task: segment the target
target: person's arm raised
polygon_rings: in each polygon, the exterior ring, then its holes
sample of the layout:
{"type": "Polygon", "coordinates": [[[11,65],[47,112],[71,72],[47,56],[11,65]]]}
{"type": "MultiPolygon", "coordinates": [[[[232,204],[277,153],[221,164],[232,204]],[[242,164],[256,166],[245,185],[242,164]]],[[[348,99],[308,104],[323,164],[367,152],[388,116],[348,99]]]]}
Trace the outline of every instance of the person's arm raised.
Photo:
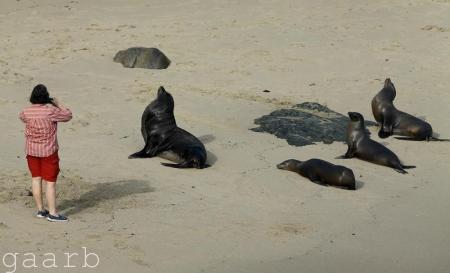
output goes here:
{"type": "Polygon", "coordinates": [[[58,99],[54,98],[52,100],[52,104],[57,107],[55,109],[52,113],[50,117],[52,121],[59,122],[66,122],[72,119],[72,114],[71,110],[61,104],[58,99]]]}

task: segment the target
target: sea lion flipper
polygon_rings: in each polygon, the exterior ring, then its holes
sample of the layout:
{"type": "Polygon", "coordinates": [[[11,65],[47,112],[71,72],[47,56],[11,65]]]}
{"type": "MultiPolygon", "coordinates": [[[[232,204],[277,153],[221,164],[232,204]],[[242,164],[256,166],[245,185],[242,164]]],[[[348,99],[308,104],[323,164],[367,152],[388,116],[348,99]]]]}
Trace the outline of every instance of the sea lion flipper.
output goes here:
{"type": "MultiPolygon", "coordinates": [[[[399,140],[414,141],[422,141],[423,139],[412,138],[410,137],[393,137],[399,140]]],[[[432,137],[428,137],[430,138],[426,138],[426,141],[434,141],[445,142],[449,142],[450,140],[450,139],[443,139],[432,137]]]]}
{"type": "Polygon", "coordinates": [[[382,126],[379,131],[378,134],[379,137],[383,139],[388,137],[392,135],[392,133],[388,132],[383,129],[384,127],[382,126]]]}
{"type": "Polygon", "coordinates": [[[449,142],[450,140],[450,139],[442,139],[434,137],[431,137],[426,140],[431,141],[436,141],[449,142]]]}
{"type": "Polygon", "coordinates": [[[176,164],[172,163],[161,163],[163,166],[175,168],[190,168],[191,166],[192,165],[188,162],[187,161],[180,163],[176,164]]]}
{"type": "Polygon", "coordinates": [[[378,136],[381,138],[386,138],[393,135],[393,125],[389,118],[385,118],[383,121],[383,122],[380,127],[380,129],[378,133],[378,136]]]}
{"type": "Polygon", "coordinates": [[[178,163],[179,164],[171,163],[161,163],[163,166],[175,168],[195,168],[202,169],[210,167],[212,165],[206,164],[205,164],[202,166],[197,166],[191,162],[189,161],[184,161],[186,162],[178,163]]]}
{"type": "Polygon", "coordinates": [[[393,135],[394,119],[395,114],[393,113],[392,109],[387,109],[384,111],[382,111],[382,117],[380,121],[379,120],[380,129],[377,135],[381,138],[386,138],[393,135]]]}
{"type": "Polygon", "coordinates": [[[321,181],[320,177],[311,175],[308,177],[310,181],[315,183],[317,184],[324,185],[329,186],[327,185],[323,182],[321,181]]]}
{"type": "Polygon", "coordinates": [[[131,62],[129,67],[131,68],[135,68],[136,67],[136,63],[138,58],[138,55],[136,54],[131,62]]]}
{"type": "Polygon", "coordinates": [[[347,152],[343,155],[336,157],[336,159],[349,159],[354,157],[354,148],[353,148],[354,146],[352,142],[348,147],[347,152]]]}
{"type": "Polygon", "coordinates": [[[157,134],[152,134],[154,135],[149,135],[147,139],[145,149],[144,147],[145,152],[148,156],[149,157],[153,157],[158,155],[160,153],[167,149],[164,149],[161,145],[161,136],[157,134]]]}
{"type": "Polygon", "coordinates": [[[396,171],[403,174],[407,174],[408,172],[403,169],[409,169],[416,168],[416,166],[409,166],[400,164],[399,166],[395,166],[394,169],[396,171]]]}
{"type": "Polygon", "coordinates": [[[414,141],[421,141],[420,139],[416,139],[409,137],[394,137],[394,138],[399,140],[414,141]]]}
{"type": "Polygon", "coordinates": [[[346,153],[343,155],[335,157],[335,159],[349,159],[354,157],[354,152],[351,152],[351,151],[350,147],[349,147],[346,153]]]}
{"type": "Polygon", "coordinates": [[[154,157],[158,155],[162,151],[159,146],[157,146],[155,147],[147,148],[145,152],[147,156],[147,157],[151,158],[149,157],[154,157]]]}
{"type": "Polygon", "coordinates": [[[145,151],[147,149],[145,148],[143,149],[142,150],[128,156],[128,159],[142,158],[146,158],[148,157],[145,151]]]}
{"type": "Polygon", "coordinates": [[[402,174],[408,174],[408,172],[401,168],[394,168],[394,170],[402,174]]]}
{"type": "Polygon", "coordinates": [[[159,147],[158,145],[154,146],[151,145],[153,144],[149,141],[146,141],[146,143],[143,149],[142,150],[130,155],[128,158],[130,159],[137,158],[151,158],[156,156],[159,152],[159,147]]]}

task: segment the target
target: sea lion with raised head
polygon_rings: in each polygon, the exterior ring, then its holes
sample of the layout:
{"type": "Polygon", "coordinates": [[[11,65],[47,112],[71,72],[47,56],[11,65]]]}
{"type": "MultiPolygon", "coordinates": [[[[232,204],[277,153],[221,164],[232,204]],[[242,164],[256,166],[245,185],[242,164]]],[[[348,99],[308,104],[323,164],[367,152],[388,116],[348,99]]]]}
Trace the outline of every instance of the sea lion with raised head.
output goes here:
{"type": "Polygon", "coordinates": [[[396,90],[394,85],[388,77],[385,81],[383,89],[377,93],[377,95],[373,98],[371,103],[373,115],[375,119],[380,125],[380,129],[378,134],[380,138],[386,138],[392,135],[398,135],[403,137],[397,139],[422,140],[449,141],[445,139],[439,139],[433,136],[433,131],[430,124],[418,118],[397,109],[393,104],[393,102],[396,96],[396,90]]]}
{"type": "Polygon", "coordinates": [[[141,121],[141,132],[145,142],[144,149],[129,156],[129,158],[149,158],[161,155],[167,158],[180,158],[181,162],[176,164],[160,163],[165,166],[177,168],[196,168],[201,169],[209,166],[206,163],[207,155],[206,150],[202,142],[193,135],[177,126],[174,115],[174,101],[172,96],[162,86],[158,88],[157,98],[148,105],[143,113],[141,121]]]}
{"type": "Polygon", "coordinates": [[[403,169],[415,168],[415,166],[406,166],[402,164],[396,154],[381,144],[371,139],[364,125],[364,118],[360,113],[354,112],[349,112],[348,114],[350,119],[347,130],[347,141],[348,149],[345,155],[338,157],[339,158],[352,158],[354,157],[380,165],[390,167],[399,172],[404,174],[408,173],[403,169]]]}
{"type": "Polygon", "coordinates": [[[319,184],[328,185],[355,190],[356,188],[355,182],[355,178],[352,170],[343,166],[333,164],[329,162],[319,159],[310,159],[306,161],[300,161],[293,159],[289,159],[277,165],[278,169],[286,170],[298,173],[302,176],[307,178],[311,181],[319,184]]]}

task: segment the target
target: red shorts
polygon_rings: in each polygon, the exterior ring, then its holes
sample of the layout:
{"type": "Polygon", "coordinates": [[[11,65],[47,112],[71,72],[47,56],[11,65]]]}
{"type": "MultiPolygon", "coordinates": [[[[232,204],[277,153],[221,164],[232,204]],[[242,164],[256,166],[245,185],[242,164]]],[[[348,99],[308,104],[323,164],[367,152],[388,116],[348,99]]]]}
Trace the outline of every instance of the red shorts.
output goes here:
{"type": "Polygon", "coordinates": [[[42,177],[42,179],[51,182],[56,182],[60,170],[59,167],[59,160],[58,151],[47,157],[37,157],[29,155],[26,156],[28,164],[29,169],[31,173],[32,177],[42,177]]]}

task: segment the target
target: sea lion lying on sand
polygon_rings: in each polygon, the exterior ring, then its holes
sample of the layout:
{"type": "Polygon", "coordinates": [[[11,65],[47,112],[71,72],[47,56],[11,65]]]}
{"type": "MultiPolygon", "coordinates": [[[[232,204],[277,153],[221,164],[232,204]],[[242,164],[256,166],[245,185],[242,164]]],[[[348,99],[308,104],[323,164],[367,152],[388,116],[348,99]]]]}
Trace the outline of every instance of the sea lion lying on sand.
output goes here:
{"type": "Polygon", "coordinates": [[[124,67],[131,68],[161,69],[166,69],[170,65],[170,61],[159,49],[155,48],[133,47],[126,50],[122,50],[116,53],[113,59],[114,63],[115,62],[121,63],[124,67]]]}
{"type": "Polygon", "coordinates": [[[355,178],[352,170],[343,166],[333,164],[323,160],[319,159],[310,159],[306,161],[300,161],[293,159],[289,159],[277,165],[277,168],[280,169],[291,171],[298,173],[302,176],[307,178],[311,181],[319,184],[323,184],[328,185],[345,188],[352,190],[356,190],[355,178]]]}

